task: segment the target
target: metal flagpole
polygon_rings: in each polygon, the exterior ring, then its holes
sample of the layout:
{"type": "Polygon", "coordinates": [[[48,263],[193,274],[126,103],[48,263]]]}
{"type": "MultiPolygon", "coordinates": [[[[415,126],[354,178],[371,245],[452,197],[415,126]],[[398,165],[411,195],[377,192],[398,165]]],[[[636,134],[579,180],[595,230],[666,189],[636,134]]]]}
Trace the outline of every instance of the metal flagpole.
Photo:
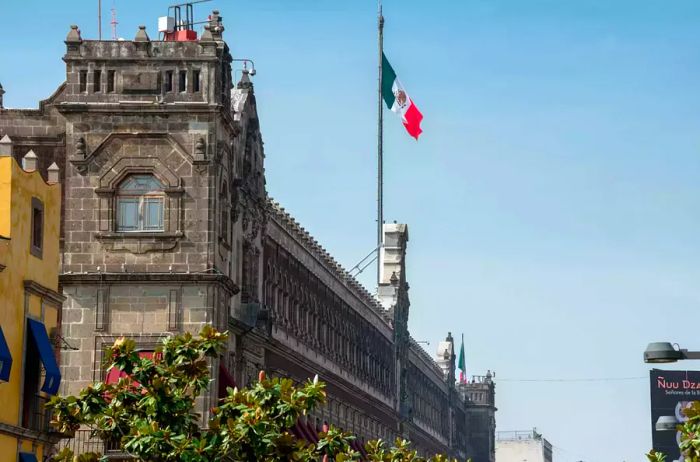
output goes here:
{"type": "Polygon", "coordinates": [[[377,250],[378,254],[377,263],[377,281],[378,287],[381,282],[381,256],[383,245],[383,114],[382,91],[382,70],[383,48],[383,35],[384,19],[382,13],[382,7],[381,0],[378,0],[378,102],[378,142],[377,146],[378,152],[378,170],[377,175],[378,179],[377,196],[377,250]]]}
{"type": "Polygon", "coordinates": [[[102,4],[101,0],[98,0],[98,40],[102,41],[102,4]]]}

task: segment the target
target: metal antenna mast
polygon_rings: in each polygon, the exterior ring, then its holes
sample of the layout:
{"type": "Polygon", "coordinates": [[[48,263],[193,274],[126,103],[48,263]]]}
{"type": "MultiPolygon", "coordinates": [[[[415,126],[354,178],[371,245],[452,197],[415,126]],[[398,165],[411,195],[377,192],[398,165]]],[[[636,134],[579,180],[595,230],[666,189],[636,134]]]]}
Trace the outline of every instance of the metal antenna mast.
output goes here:
{"type": "Polygon", "coordinates": [[[112,6],[111,13],[111,18],[110,25],[111,23],[112,40],[118,40],[117,31],[117,25],[118,23],[116,13],[116,8],[115,3],[114,1],[112,6]]]}

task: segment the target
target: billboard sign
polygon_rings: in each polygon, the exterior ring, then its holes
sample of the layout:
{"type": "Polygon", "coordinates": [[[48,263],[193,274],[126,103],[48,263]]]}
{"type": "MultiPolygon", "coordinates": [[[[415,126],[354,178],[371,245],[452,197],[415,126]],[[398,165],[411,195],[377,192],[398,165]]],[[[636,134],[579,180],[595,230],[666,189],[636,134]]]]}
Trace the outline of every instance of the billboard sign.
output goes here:
{"type": "Polygon", "coordinates": [[[700,401],[700,371],[668,371],[653,369],[650,372],[652,441],[654,450],[666,454],[668,462],[683,462],[679,447],[680,441],[680,434],[669,423],[679,424],[687,419],[682,412],[683,408],[693,401],[700,401]],[[672,429],[666,429],[662,427],[669,427],[672,429]]]}

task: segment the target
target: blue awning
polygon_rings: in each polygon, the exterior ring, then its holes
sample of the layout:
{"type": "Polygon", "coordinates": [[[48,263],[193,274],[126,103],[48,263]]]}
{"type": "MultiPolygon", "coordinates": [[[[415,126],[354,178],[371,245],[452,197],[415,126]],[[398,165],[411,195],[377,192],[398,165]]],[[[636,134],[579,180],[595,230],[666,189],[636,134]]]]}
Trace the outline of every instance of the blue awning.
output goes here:
{"type": "Polygon", "coordinates": [[[35,454],[31,453],[20,452],[19,455],[20,462],[38,462],[35,454]]]}
{"type": "Polygon", "coordinates": [[[45,382],[40,390],[49,394],[54,395],[58,392],[61,376],[59,368],[55,358],[54,352],[44,324],[36,320],[28,319],[31,335],[39,352],[40,358],[46,373],[45,382]]]}
{"type": "Polygon", "coordinates": [[[0,381],[8,382],[9,380],[12,363],[12,359],[10,351],[6,341],[1,326],[0,329],[0,381]]]}

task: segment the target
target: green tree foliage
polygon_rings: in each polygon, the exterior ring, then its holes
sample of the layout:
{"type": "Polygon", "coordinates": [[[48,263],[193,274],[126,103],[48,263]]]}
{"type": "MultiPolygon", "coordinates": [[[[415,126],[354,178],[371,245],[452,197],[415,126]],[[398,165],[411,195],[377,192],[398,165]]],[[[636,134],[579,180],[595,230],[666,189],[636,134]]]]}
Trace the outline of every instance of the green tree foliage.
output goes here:
{"type": "MultiPolygon", "coordinates": [[[[207,357],[218,357],[228,336],[206,325],[198,336],[185,334],[164,339],[152,358],[140,357],[133,341],[121,338],[107,351],[106,360],[109,369],[115,368],[127,374],[116,383],[96,383],[83,389],[78,396],[55,397],[46,405],[53,413],[53,425],[67,437],[72,437],[79,428],[89,428],[94,436],[113,443],[136,460],[147,462],[281,461],[326,461],[330,459],[340,462],[359,460],[362,456],[349,445],[354,437],[331,426],[319,434],[319,442],[314,444],[295,438],[291,430],[297,419],[326,401],[325,385],[316,378],[299,387],[287,379],[267,379],[262,371],[258,382],[245,389],[229,389],[227,394],[212,411],[207,428],[201,428],[201,418],[195,411],[196,398],[206,389],[210,381],[207,357]]],[[[366,446],[366,460],[377,462],[448,462],[448,457],[437,455],[431,459],[420,458],[407,442],[399,439],[391,446],[380,440],[368,442],[366,446]]],[[[107,461],[106,457],[94,453],[75,456],[67,447],[54,457],[53,462],[88,462],[107,461]]]]}

